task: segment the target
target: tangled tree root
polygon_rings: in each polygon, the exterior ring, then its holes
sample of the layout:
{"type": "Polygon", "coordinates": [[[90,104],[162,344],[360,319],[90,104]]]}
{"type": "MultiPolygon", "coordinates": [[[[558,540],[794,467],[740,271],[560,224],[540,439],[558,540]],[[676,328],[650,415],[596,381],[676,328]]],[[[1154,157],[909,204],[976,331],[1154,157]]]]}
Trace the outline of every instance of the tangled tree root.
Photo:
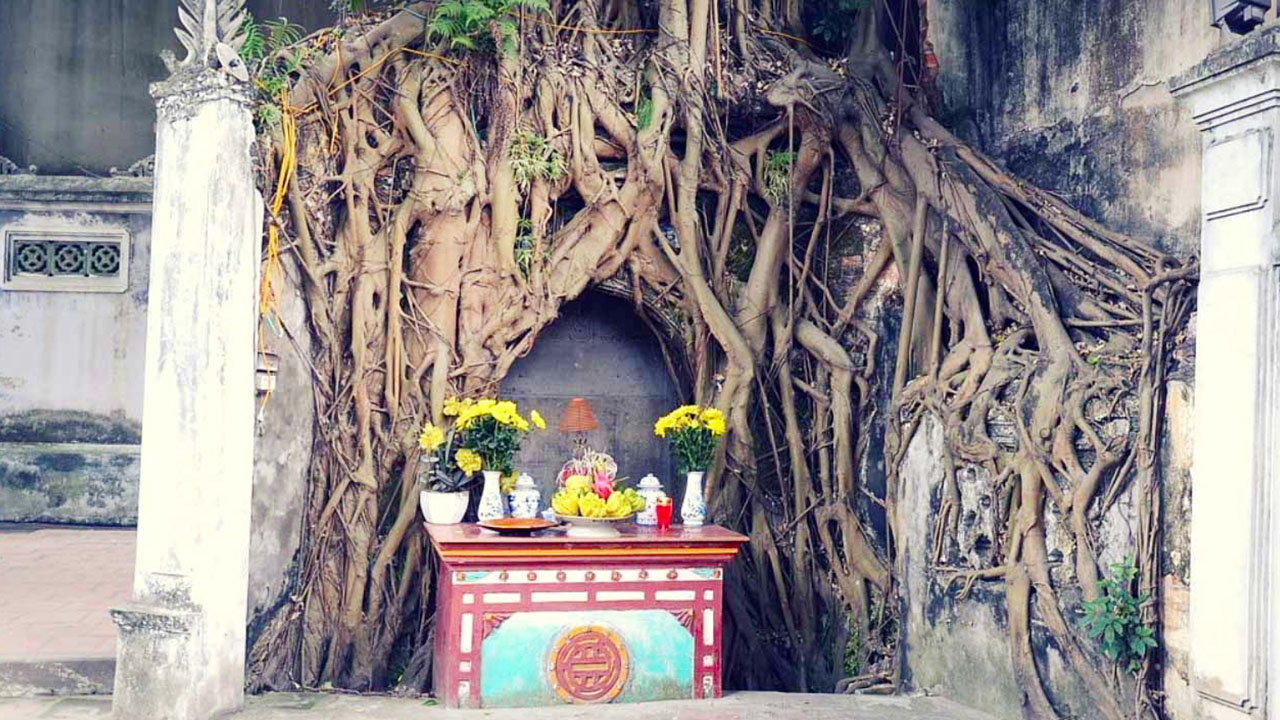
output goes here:
{"type": "MultiPolygon", "coordinates": [[[[1091,529],[1099,513],[1130,484],[1144,501],[1138,556],[1143,592],[1155,592],[1159,524],[1155,464],[1168,345],[1190,310],[1194,268],[1144,242],[1110,231],[1006,172],[937,124],[879,40],[880,8],[854,12],[844,53],[826,57],[787,39],[810,10],[799,0],[658,0],[654,5],[578,0],[515,16],[515,48],[454,54],[422,32],[431,2],[358,21],[342,35],[324,31],[281,53],[306,59],[292,80],[282,122],[297,124],[295,149],[273,130],[263,144],[273,164],[297,151],[279,224],[299,271],[308,306],[318,413],[299,587],[256,640],[249,659],[252,687],[428,687],[433,589],[428,553],[416,516],[414,429],[426,418],[438,419],[446,395],[492,390],[567,302],[594,286],[625,294],[663,334],[664,351],[697,400],[725,410],[731,432],[708,483],[714,516],[752,538],[730,581],[727,671],[739,686],[827,690],[845,665],[843,616],[861,646],[853,655],[864,674],[840,682],[840,692],[880,692],[896,683],[896,551],[902,514],[926,509],[898,507],[899,464],[925,412],[945,425],[947,467],[932,562],[963,597],[976,582],[1004,581],[1013,667],[1031,717],[1055,717],[1030,645],[1032,606],[1108,718],[1130,717],[1064,618],[1048,565],[1044,524],[1046,501],[1071,524],[1074,574],[1087,600],[1100,592],[1091,529]],[[995,567],[948,567],[958,514],[955,465],[986,467],[993,483],[1008,488],[995,567]],[[886,406],[877,407],[879,336],[861,309],[890,264],[902,280],[904,313],[886,406]],[[859,281],[843,291],[831,279],[833,227],[858,217],[878,224],[883,235],[859,281]],[[871,424],[884,423],[889,469],[883,495],[864,486],[858,477],[871,424]],[[986,432],[992,415],[1009,417],[1018,431],[1012,446],[999,445],[986,432]],[[870,513],[887,517],[884,535],[868,532],[870,513]],[[1132,432],[1113,431],[1116,418],[1132,419],[1132,432]]],[[[1154,711],[1144,669],[1136,713],[1154,711]]]]}

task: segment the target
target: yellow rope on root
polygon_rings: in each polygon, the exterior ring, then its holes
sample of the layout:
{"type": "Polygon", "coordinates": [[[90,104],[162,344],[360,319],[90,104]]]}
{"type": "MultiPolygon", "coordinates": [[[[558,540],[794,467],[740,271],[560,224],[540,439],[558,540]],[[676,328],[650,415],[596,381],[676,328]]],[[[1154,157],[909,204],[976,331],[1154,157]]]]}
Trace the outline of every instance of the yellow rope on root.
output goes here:
{"type": "MultiPolygon", "coordinates": [[[[281,150],[281,159],[275,191],[271,202],[267,233],[266,255],[264,259],[259,290],[259,317],[258,348],[261,362],[265,365],[267,353],[262,321],[270,323],[279,322],[280,289],[283,281],[283,271],[280,259],[279,228],[279,217],[287,191],[295,170],[297,161],[296,135],[297,129],[294,109],[288,104],[287,89],[281,91],[281,127],[283,143],[281,150]]],[[[267,387],[260,407],[264,407],[272,391],[267,387]]]]}

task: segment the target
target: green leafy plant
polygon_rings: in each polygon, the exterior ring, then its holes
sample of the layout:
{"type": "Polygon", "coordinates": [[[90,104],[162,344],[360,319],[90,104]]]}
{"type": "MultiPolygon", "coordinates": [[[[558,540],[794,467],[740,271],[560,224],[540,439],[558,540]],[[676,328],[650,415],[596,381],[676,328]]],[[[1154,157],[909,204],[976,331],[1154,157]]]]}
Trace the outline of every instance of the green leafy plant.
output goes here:
{"type": "Polygon", "coordinates": [[[259,23],[247,12],[246,19],[240,31],[244,39],[240,51],[240,55],[247,65],[251,67],[258,65],[266,58],[302,40],[304,28],[290,22],[284,17],[259,23]]]}
{"type": "Polygon", "coordinates": [[[1153,630],[1143,625],[1140,616],[1140,608],[1150,597],[1146,594],[1135,596],[1130,589],[1138,573],[1130,557],[1126,556],[1121,562],[1111,565],[1111,575],[1101,581],[1102,595],[1095,600],[1083,602],[1084,624],[1090,637],[1098,641],[1104,655],[1131,673],[1136,673],[1141,667],[1143,658],[1150,649],[1157,646],[1153,630]]]}
{"type": "Polygon", "coordinates": [[[489,47],[500,47],[505,53],[514,51],[517,28],[512,15],[518,8],[539,12],[550,12],[547,0],[448,0],[436,6],[432,13],[427,29],[429,38],[444,41],[452,48],[471,50],[489,47]]]}
{"type": "Polygon", "coordinates": [[[527,190],[532,181],[539,178],[553,181],[563,177],[567,170],[565,158],[545,137],[532,132],[516,132],[508,145],[508,153],[517,185],[522,191],[527,190]]]}
{"type": "Polygon", "coordinates": [[[653,101],[649,94],[642,91],[636,103],[635,108],[637,123],[637,129],[642,130],[646,129],[652,121],[653,109],[653,101]]]}
{"type": "Polygon", "coordinates": [[[240,35],[243,39],[240,54],[251,74],[254,86],[258,93],[260,101],[254,112],[256,122],[260,128],[274,126],[280,121],[280,109],[278,105],[283,91],[289,86],[291,74],[297,71],[309,58],[309,51],[304,47],[295,52],[283,52],[302,40],[304,28],[290,22],[284,17],[259,23],[246,12],[247,17],[240,30],[240,35]]]}
{"type": "Polygon", "coordinates": [[[862,673],[862,661],[861,632],[859,627],[850,621],[850,633],[845,648],[843,662],[844,677],[854,677],[862,673]]]}
{"type": "Polygon", "coordinates": [[[769,151],[764,171],[765,193],[774,204],[782,204],[789,196],[791,167],[797,155],[793,152],[783,152],[769,151]]]}
{"type": "Polygon", "coordinates": [[[460,467],[455,460],[455,451],[460,445],[457,428],[452,423],[448,423],[443,427],[437,426],[427,420],[419,433],[418,444],[423,452],[422,460],[424,464],[419,470],[419,479],[425,482],[427,489],[436,492],[459,492],[480,477],[473,469],[469,472],[460,467]]]}
{"type": "Polygon", "coordinates": [[[825,7],[824,11],[818,14],[812,28],[812,32],[814,36],[828,43],[837,44],[843,44],[847,42],[854,36],[857,26],[855,20],[858,11],[871,8],[871,0],[836,0],[825,7]]]}
{"type": "Polygon", "coordinates": [[[534,240],[532,234],[533,226],[530,220],[523,218],[518,221],[516,238],[514,244],[514,255],[517,266],[524,277],[528,278],[532,268],[534,245],[534,240]]]}

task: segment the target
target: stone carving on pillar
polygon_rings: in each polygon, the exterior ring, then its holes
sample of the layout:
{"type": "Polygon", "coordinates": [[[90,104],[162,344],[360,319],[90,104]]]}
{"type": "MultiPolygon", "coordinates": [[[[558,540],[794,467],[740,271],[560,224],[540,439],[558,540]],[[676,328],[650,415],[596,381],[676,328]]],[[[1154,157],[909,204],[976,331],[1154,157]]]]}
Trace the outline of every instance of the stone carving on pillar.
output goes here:
{"type": "Polygon", "coordinates": [[[155,160],[154,154],[133,162],[126,170],[121,170],[116,167],[111,167],[108,174],[112,177],[150,177],[154,176],[155,160]]]}
{"type": "Polygon", "coordinates": [[[244,6],[244,0],[179,0],[179,27],[175,28],[175,34],[188,53],[184,59],[177,61],[171,53],[166,51],[161,54],[172,75],[183,70],[220,67],[222,62],[217,53],[218,45],[224,44],[237,53],[243,45],[245,37],[242,32],[247,16],[244,6]]]}
{"type": "Polygon", "coordinates": [[[170,72],[170,78],[152,85],[151,94],[157,100],[157,114],[184,118],[189,108],[202,102],[222,98],[229,98],[248,105],[253,101],[247,70],[238,53],[245,40],[244,27],[248,17],[244,7],[245,0],[179,0],[179,27],[175,28],[175,33],[186,50],[186,57],[180,60],[167,50],[161,52],[161,57],[170,72]]]}
{"type": "Polygon", "coordinates": [[[7,175],[35,175],[37,172],[37,166],[33,165],[23,168],[4,156],[0,156],[0,176],[7,175]]]}
{"type": "Polygon", "coordinates": [[[1280,554],[1272,548],[1280,534],[1280,441],[1280,239],[1275,144],[1280,128],[1280,26],[1271,26],[1213,52],[1204,62],[1171,80],[1171,91],[1188,101],[1193,119],[1202,131],[1201,280],[1198,291],[1195,400],[1196,407],[1191,536],[1191,644],[1192,682],[1202,702],[1202,717],[1215,719],[1280,718],[1276,688],[1280,688],[1280,636],[1274,592],[1280,585],[1280,554]]]}

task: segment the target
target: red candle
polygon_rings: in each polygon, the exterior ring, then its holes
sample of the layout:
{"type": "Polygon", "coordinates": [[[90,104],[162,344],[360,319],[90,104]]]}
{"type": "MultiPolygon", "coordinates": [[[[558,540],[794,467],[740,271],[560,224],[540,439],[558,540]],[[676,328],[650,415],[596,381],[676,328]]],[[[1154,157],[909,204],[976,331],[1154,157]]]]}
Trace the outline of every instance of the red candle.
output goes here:
{"type": "Polygon", "coordinates": [[[656,501],[654,508],[657,522],[657,528],[661,530],[670,529],[673,511],[673,503],[670,497],[663,497],[656,501]]]}

